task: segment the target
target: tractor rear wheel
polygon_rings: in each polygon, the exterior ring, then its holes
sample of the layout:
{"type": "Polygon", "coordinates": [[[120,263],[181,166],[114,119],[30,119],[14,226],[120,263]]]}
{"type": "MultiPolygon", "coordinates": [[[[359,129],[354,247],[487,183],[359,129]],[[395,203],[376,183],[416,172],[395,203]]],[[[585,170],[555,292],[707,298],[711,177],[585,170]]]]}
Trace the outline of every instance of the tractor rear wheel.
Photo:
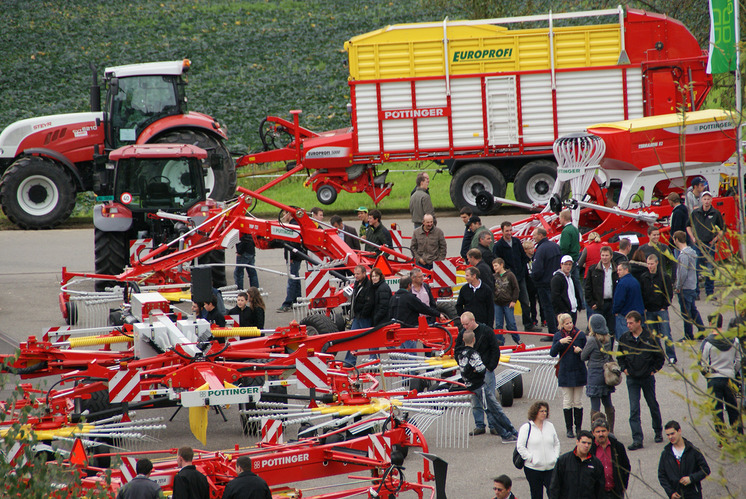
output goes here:
{"type": "MultiPolygon", "coordinates": [[[[475,215],[487,214],[482,212],[477,205],[476,198],[480,192],[485,191],[499,197],[506,197],[506,181],[498,168],[488,163],[474,162],[463,166],[457,170],[451,181],[450,188],[450,197],[456,208],[470,207],[475,215]]],[[[499,208],[501,203],[495,203],[489,212],[494,214],[499,208]]]]}
{"type": "Polygon", "coordinates": [[[205,185],[208,197],[217,201],[223,201],[232,197],[236,191],[237,176],[234,162],[227,148],[221,140],[200,131],[182,129],[168,132],[158,137],[155,142],[161,143],[184,144],[191,144],[206,150],[209,156],[217,155],[219,160],[217,164],[210,162],[211,166],[205,179],[205,185]]]}
{"type": "MultiPolygon", "coordinates": [[[[95,272],[99,274],[117,275],[123,272],[125,268],[129,263],[129,248],[127,236],[125,232],[108,232],[97,229],[94,229],[94,236],[95,272]]],[[[104,291],[107,286],[116,285],[115,281],[96,280],[95,285],[96,291],[104,291]]]]}
{"type": "Polygon", "coordinates": [[[69,173],[56,163],[44,157],[31,156],[18,159],[6,170],[2,177],[2,186],[0,190],[0,203],[7,218],[22,229],[50,229],[68,219],[76,204],[76,188],[69,173]]]}

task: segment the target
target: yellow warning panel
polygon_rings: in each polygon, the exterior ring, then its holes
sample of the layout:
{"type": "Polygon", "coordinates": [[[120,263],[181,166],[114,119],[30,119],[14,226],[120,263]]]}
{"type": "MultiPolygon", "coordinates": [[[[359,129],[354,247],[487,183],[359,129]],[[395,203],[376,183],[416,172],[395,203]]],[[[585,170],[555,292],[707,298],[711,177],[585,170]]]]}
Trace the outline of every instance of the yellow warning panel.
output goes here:
{"type": "Polygon", "coordinates": [[[621,34],[619,24],[607,24],[553,28],[551,41],[549,28],[529,29],[510,29],[495,25],[447,26],[444,37],[444,28],[428,23],[395,25],[354,37],[345,43],[350,63],[350,79],[355,81],[453,75],[540,70],[551,69],[551,50],[554,46],[554,67],[559,69],[616,65],[621,51],[621,34]],[[448,48],[448,59],[444,57],[445,44],[448,48]]]}

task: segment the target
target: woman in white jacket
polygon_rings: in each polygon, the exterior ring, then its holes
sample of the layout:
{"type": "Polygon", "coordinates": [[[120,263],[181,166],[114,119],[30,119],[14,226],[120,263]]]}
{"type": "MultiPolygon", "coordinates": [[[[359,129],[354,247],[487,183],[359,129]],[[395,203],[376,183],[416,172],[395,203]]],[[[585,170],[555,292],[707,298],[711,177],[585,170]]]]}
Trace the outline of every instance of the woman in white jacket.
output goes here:
{"type": "Polygon", "coordinates": [[[547,402],[537,401],[528,409],[528,422],[521,426],[517,441],[517,450],[524,460],[524,472],[530,487],[531,499],[543,499],[543,489],[546,488],[548,495],[553,470],[560,454],[560,442],[553,424],[548,420],[549,414],[549,406],[547,402]]]}

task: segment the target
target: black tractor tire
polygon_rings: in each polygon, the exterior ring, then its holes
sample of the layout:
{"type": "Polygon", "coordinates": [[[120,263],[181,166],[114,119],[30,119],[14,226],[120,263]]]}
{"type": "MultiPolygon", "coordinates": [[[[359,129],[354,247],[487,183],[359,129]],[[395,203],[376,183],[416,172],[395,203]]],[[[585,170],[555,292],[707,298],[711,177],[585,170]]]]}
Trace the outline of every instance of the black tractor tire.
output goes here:
{"type": "MultiPolygon", "coordinates": [[[[123,272],[125,268],[129,263],[129,247],[128,238],[125,232],[109,232],[100,230],[96,228],[94,231],[94,236],[95,272],[99,274],[117,275],[123,272]]],[[[115,285],[117,281],[112,281],[96,280],[95,285],[96,291],[104,291],[106,287],[115,285]]]]}
{"type": "Polygon", "coordinates": [[[324,314],[311,314],[301,319],[300,324],[307,326],[307,335],[314,335],[310,332],[314,330],[316,334],[326,334],[336,332],[338,331],[337,326],[331,318],[324,314]]]}
{"type": "MultiPolygon", "coordinates": [[[[538,159],[530,162],[522,166],[516,175],[514,182],[514,195],[517,201],[530,204],[545,205],[549,202],[557,175],[557,164],[555,161],[546,159],[538,159]]],[[[570,189],[569,182],[563,188],[562,195],[563,199],[569,195],[570,189]]]]}
{"type": "Polygon", "coordinates": [[[498,197],[506,197],[506,181],[498,168],[488,163],[478,162],[473,162],[460,167],[453,176],[450,185],[450,196],[453,203],[456,208],[470,207],[475,215],[495,213],[500,207],[501,203],[495,203],[488,213],[482,212],[477,205],[476,196],[482,191],[487,191],[498,197]]]}
{"type": "Polygon", "coordinates": [[[524,394],[524,388],[522,375],[519,375],[512,379],[513,393],[513,398],[518,399],[522,398],[524,394]]]}
{"type": "Polygon", "coordinates": [[[451,302],[447,302],[438,302],[436,306],[439,311],[449,319],[453,319],[453,326],[460,329],[461,325],[460,317],[457,312],[456,308],[455,303],[451,302]]]}
{"type": "Polygon", "coordinates": [[[234,161],[222,140],[199,130],[183,129],[176,129],[159,136],[153,141],[158,143],[189,144],[205,149],[208,153],[208,160],[213,155],[217,155],[219,159],[218,166],[211,166],[212,178],[208,183],[209,175],[206,181],[207,197],[217,201],[224,201],[234,196],[237,183],[237,175],[234,161]]]}
{"type": "Polygon", "coordinates": [[[329,185],[323,185],[316,191],[317,200],[322,204],[327,205],[331,205],[336,201],[338,194],[335,188],[329,185]]]}
{"type": "MultiPolygon", "coordinates": [[[[91,399],[80,400],[80,412],[82,413],[88,410],[90,415],[86,416],[86,420],[90,422],[95,421],[102,418],[95,415],[95,414],[103,411],[107,411],[114,408],[121,407],[121,403],[111,403],[109,399],[109,394],[108,390],[100,390],[91,393],[91,399]]],[[[106,415],[105,417],[110,417],[110,415],[106,415]]]]}
{"type": "Polygon", "coordinates": [[[76,199],[76,187],[71,176],[64,168],[47,158],[36,156],[18,158],[3,174],[0,190],[0,203],[5,214],[9,220],[21,228],[35,230],[52,228],[67,220],[75,207],[76,199]]]}
{"type": "Polygon", "coordinates": [[[227,285],[225,261],[225,250],[214,250],[199,258],[200,264],[221,264],[210,267],[211,271],[213,287],[220,288],[227,285]]]}
{"type": "Polygon", "coordinates": [[[513,386],[512,382],[508,382],[498,387],[496,396],[499,398],[500,402],[503,407],[510,407],[513,405],[514,397],[513,390],[513,386]]]}
{"type": "Polygon", "coordinates": [[[78,308],[76,303],[68,301],[65,305],[67,316],[65,319],[67,325],[74,326],[78,324],[78,308]]]}

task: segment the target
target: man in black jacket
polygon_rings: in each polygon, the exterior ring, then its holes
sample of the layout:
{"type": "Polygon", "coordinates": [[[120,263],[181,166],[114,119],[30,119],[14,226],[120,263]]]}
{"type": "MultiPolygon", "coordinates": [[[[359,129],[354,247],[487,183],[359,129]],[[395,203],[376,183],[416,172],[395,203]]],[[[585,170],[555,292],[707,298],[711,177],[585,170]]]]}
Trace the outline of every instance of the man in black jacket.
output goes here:
{"type": "Polygon", "coordinates": [[[548,239],[546,230],[540,227],[535,229],[533,233],[533,238],[536,244],[531,274],[540,304],[547,322],[548,332],[552,334],[557,333],[557,324],[556,315],[551,302],[551,296],[550,283],[553,273],[560,268],[561,253],[559,245],[548,239]]]}
{"type": "Polygon", "coordinates": [[[553,470],[551,484],[549,490],[549,499],[603,499],[605,481],[603,464],[590,451],[593,441],[593,436],[588,430],[581,430],[577,436],[577,444],[575,449],[560,456],[553,470]]]}
{"type": "Polygon", "coordinates": [[[628,485],[630,472],[630,462],[623,444],[609,434],[609,422],[602,417],[592,422],[592,430],[594,441],[591,447],[590,454],[598,458],[603,466],[605,479],[604,494],[604,499],[623,499],[628,485]]]}
{"type": "MultiPolygon", "coordinates": [[[[352,322],[350,327],[354,330],[370,328],[372,325],[374,298],[371,282],[366,274],[366,268],[362,265],[357,265],[353,270],[355,281],[353,288],[351,302],[351,310],[352,322]]],[[[345,356],[345,363],[351,366],[356,366],[356,356],[349,352],[345,356]]]]}
{"type": "Polygon", "coordinates": [[[552,306],[556,315],[567,313],[572,317],[573,323],[577,323],[577,312],[582,309],[583,305],[582,297],[580,291],[580,282],[572,273],[574,262],[570,255],[562,256],[560,269],[555,272],[552,277],[550,283],[552,306]]]}
{"type": "Polygon", "coordinates": [[[505,262],[505,268],[514,274],[519,284],[519,301],[521,305],[523,327],[525,331],[534,332],[540,332],[541,328],[535,327],[531,319],[530,310],[530,304],[526,279],[527,277],[527,266],[529,259],[520,239],[512,237],[512,224],[505,220],[501,225],[502,237],[494,243],[493,250],[494,256],[502,258],[505,262]]]}
{"type": "Polygon", "coordinates": [[[267,484],[263,479],[252,472],[252,462],[249,456],[241,456],[236,461],[236,469],[238,476],[227,484],[222,495],[222,499],[272,499],[272,494],[267,484]]]}
{"type": "Polygon", "coordinates": [[[668,307],[670,306],[673,295],[673,285],[671,276],[666,273],[656,254],[652,253],[647,258],[648,272],[641,274],[641,287],[646,314],[646,322],[651,325],[651,329],[660,336],[664,338],[666,355],[670,363],[674,364],[678,361],[673,343],[669,319],[668,307]]]}
{"type": "MultiPolygon", "coordinates": [[[[463,337],[465,331],[473,331],[475,336],[475,344],[473,348],[478,352],[486,369],[484,376],[484,381],[488,391],[491,390],[494,394],[496,387],[496,381],[494,371],[499,363],[500,357],[500,348],[494,330],[488,326],[475,320],[474,314],[470,312],[464,312],[460,317],[463,329],[459,332],[454,347],[455,348],[463,347],[464,343],[463,337]]],[[[473,413],[476,427],[471,435],[478,435],[486,433],[484,417],[484,410],[480,400],[480,404],[477,408],[473,408],[473,413]]],[[[491,434],[497,435],[499,430],[492,428],[490,430],[491,434]]]]}
{"type": "Polygon", "coordinates": [[[177,452],[177,465],[181,470],[174,476],[172,499],[209,499],[209,486],[206,477],[200,472],[196,468],[192,463],[194,453],[192,447],[180,447],[177,452]]]}
{"type": "Polygon", "coordinates": [[[683,437],[680,425],[677,421],[672,420],[665,424],[665,433],[670,442],[664,449],[660,458],[658,470],[658,479],[668,498],[673,499],[703,499],[701,482],[710,474],[710,469],[704,455],[690,442],[683,437]]]}
{"type": "Polygon", "coordinates": [[[620,354],[617,358],[620,368],[626,376],[630,409],[630,415],[629,420],[633,439],[633,443],[627,447],[633,451],[643,448],[643,433],[640,416],[640,398],[641,390],[650,411],[656,444],[662,442],[662,422],[660,408],[656,397],[655,386],[655,374],[664,366],[665,358],[660,343],[642,324],[642,317],[638,311],[630,311],[626,317],[628,331],[623,334],[619,341],[619,348],[620,354]]]}
{"type": "Polygon", "coordinates": [[[601,314],[605,319],[610,331],[614,336],[615,330],[615,317],[612,310],[613,302],[613,295],[618,279],[616,268],[612,263],[612,250],[610,246],[603,246],[600,251],[600,260],[598,264],[590,268],[586,277],[585,284],[585,298],[589,314],[601,314]]]}
{"type": "Polygon", "coordinates": [[[492,266],[487,264],[483,259],[481,250],[478,248],[472,248],[467,253],[467,263],[471,266],[479,270],[481,280],[486,285],[494,292],[495,284],[493,270],[492,266]]]}
{"type": "Polygon", "coordinates": [[[493,370],[499,361],[499,346],[496,358],[494,352],[495,345],[494,332],[484,324],[478,324],[471,313],[467,312],[461,315],[462,324],[464,329],[457,339],[454,351],[466,388],[473,392],[471,403],[476,427],[469,435],[473,436],[485,434],[484,412],[486,412],[490,427],[490,434],[501,436],[503,443],[516,443],[518,433],[505,413],[496,397],[493,370]],[[480,329],[479,333],[481,342],[478,348],[476,329],[480,329]]]}
{"type": "Polygon", "coordinates": [[[378,210],[372,210],[369,214],[369,220],[370,226],[366,235],[366,240],[370,243],[365,246],[366,251],[374,252],[377,254],[381,254],[381,250],[377,247],[384,245],[391,249],[392,245],[392,238],[389,231],[384,226],[381,221],[381,212],[378,210]]]}
{"type": "MultiPolygon", "coordinates": [[[[418,327],[418,319],[420,314],[431,316],[436,318],[440,317],[445,318],[438,310],[425,304],[411,291],[412,281],[412,277],[405,277],[400,280],[399,288],[391,298],[389,307],[390,317],[402,323],[403,327],[418,327]]],[[[407,347],[404,348],[413,348],[413,346],[407,347]]]]}
{"type": "Polygon", "coordinates": [[[493,292],[480,278],[480,271],[474,267],[468,267],[465,272],[465,276],[467,283],[461,287],[456,304],[456,310],[459,315],[467,311],[472,312],[478,322],[489,325],[491,327],[494,323],[494,315],[493,292]]]}

